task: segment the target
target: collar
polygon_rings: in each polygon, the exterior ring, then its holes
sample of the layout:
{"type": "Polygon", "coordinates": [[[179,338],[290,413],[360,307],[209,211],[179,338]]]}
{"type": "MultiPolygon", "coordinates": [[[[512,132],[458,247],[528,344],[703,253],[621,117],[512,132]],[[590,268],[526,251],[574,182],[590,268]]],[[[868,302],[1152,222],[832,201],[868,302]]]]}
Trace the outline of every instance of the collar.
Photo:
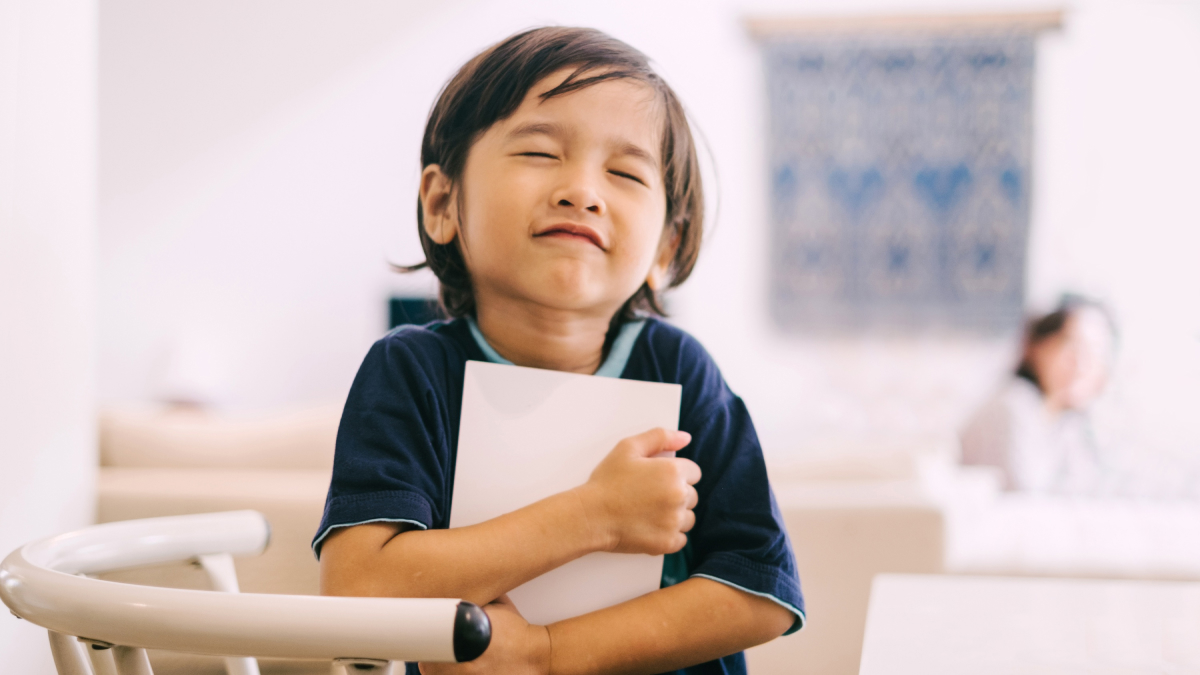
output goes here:
{"type": "MultiPolygon", "coordinates": [[[[594,375],[602,377],[619,378],[625,369],[635,343],[645,325],[645,320],[626,322],[621,327],[618,334],[611,347],[608,356],[594,375]]],[[[486,340],[473,317],[467,317],[467,322],[473,338],[489,362],[507,365],[515,365],[498,353],[486,340]]]]}

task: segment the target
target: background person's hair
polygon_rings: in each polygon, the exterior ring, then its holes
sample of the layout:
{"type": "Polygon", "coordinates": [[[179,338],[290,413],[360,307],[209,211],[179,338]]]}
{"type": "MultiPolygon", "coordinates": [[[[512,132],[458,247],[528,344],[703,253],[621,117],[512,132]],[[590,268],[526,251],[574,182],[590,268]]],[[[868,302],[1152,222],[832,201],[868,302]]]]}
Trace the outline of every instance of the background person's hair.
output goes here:
{"type": "MultiPolygon", "coordinates": [[[[664,122],[660,144],[666,202],[663,243],[678,242],[669,266],[667,288],[678,286],[691,274],[702,241],[704,200],[696,148],[682,105],[667,83],[652,70],[648,58],[636,49],[595,29],[545,26],[519,33],[485,50],[466,63],[444,87],[430,113],[425,130],[421,152],[422,169],[436,163],[456,187],[460,186],[470,146],[490,127],[514,113],[532,87],[548,75],[565,68],[575,69],[561,84],[541,95],[543,100],[573,92],[604,81],[631,78],[652,88],[662,107],[664,122]]],[[[456,240],[444,245],[435,243],[425,231],[422,205],[418,197],[417,212],[418,234],[427,261],[413,266],[396,266],[404,272],[429,267],[440,281],[439,298],[443,311],[451,317],[475,315],[475,301],[469,274],[456,240]]],[[[633,318],[640,312],[665,315],[657,291],[644,283],[614,317],[614,323],[633,318]]]]}
{"type": "Polygon", "coordinates": [[[1061,333],[1069,319],[1078,312],[1084,309],[1091,309],[1097,311],[1104,317],[1111,332],[1116,335],[1116,324],[1106,306],[1099,301],[1076,294],[1069,293],[1062,296],[1055,310],[1047,314],[1032,319],[1026,323],[1023,350],[1021,360],[1016,369],[1015,374],[1031,382],[1045,393],[1031,361],[1031,351],[1033,347],[1061,333]]]}

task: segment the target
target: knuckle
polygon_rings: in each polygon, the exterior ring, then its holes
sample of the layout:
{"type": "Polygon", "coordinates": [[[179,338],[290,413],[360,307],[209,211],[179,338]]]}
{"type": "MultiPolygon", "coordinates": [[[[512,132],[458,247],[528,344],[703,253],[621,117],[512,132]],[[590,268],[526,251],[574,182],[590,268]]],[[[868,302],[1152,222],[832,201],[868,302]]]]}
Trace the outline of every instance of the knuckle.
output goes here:
{"type": "Polygon", "coordinates": [[[690,492],[687,485],[678,486],[675,492],[675,500],[679,505],[686,506],[690,497],[690,492]]]}
{"type": "Polygon", "coordinates": [[[675,477],[684,480],[689,476],[690,470],[687,464],[688,460],[675,459],[671,464],[675,477]]]}
{"type": "Polygon", "coordinates": [[[680,503],[678,492],[673,484],[662,492],[660,499],[660,504],[666,509],[673,511],[678,510],[680,503]]]}
{"type": "Polygon", "coordinates": [[[654,474],[659,481],[673,481],[678,479],[678,474],[673,464],[669,462],[653,462],[653,468],[654,474]]]}

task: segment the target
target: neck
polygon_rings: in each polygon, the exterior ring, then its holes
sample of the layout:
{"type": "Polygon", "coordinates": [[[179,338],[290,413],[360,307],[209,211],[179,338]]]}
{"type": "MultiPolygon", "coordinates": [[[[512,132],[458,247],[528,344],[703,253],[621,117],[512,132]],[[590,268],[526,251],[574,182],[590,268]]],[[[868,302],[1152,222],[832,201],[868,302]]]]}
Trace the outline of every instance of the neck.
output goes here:
{"type": "Polygon", "coordinates": [[[552,308],[514,301],[503,297],[481,297],[477,294],[477,324],[489,344],[502,356],[516,365],[575,373],[594,374],[602,363],[604,344],[612,316],[611,312],[588,313],[552,308]]]}
{"type": "Polygon", "coordinates": [[[1043,407],[1051,418],[1056,418],[1066,411],[1070,407],[1064,395],[1057,393],[1045,393],[1043,396],[1043,407]]]}

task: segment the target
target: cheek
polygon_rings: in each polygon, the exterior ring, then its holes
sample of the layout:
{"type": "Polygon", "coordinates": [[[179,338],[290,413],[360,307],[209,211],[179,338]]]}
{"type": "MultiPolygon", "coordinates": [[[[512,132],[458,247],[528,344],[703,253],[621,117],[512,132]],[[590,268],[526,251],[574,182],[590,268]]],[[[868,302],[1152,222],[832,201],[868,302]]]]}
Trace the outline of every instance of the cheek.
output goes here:
{"type": "Polygon", "coordinates": [[[1076,356],[1068,350],[1064,350],[1055,356],[1052,366],[1052,372],[1053,388],[1058,391],[1064,391],[1071,392],[1079,386],[1080,371],[1076,356]]]}
{"type": "Polygon", "coordinates": [[[665,205],[656,199],[646,199],[639,203],[632,204],[627,211],[629,215],[626,227],[626,239],[629,243],[628,254],[629,264],[643,273],[647,272],[656,260],[664,231],[665,213],[665,205]]]}
{"type": "Polygon", "coordinates": [[[1069,382],[1070,376],[1065,371],[1065,363],[1060,350],[1046,349],[1035,357],[1034,364],[1038,378],[1044,389],[1051,391],[1061,391],[1069,382]]]}
{"type": "Polygon", "coordinates": [[[658,253],[662,234],[662,227],[655,223],[647,226],[639,232],[635,265],[643,272],[647,271],[654,263],[658,253]]]}
{"type": "Polygon", "coordinates": [[[1107,367],[1101,359],[1091,354],[1085,358],[1081,358],[1074,375],[1074,386],[1086,395],[1091,395],[1099,392],[1103,387],[1107,374],[1107,367]]]}
{"type": "Polygon", "coordinates": [[[481,168],[471,172],[465,172],[462,205],[463,235],[474,256],[503,250],[511,246],[514,233],[524,234],[527,227],[530,198],[537,188],[526,179],[506,172],[488,172],[481,168]]]}

